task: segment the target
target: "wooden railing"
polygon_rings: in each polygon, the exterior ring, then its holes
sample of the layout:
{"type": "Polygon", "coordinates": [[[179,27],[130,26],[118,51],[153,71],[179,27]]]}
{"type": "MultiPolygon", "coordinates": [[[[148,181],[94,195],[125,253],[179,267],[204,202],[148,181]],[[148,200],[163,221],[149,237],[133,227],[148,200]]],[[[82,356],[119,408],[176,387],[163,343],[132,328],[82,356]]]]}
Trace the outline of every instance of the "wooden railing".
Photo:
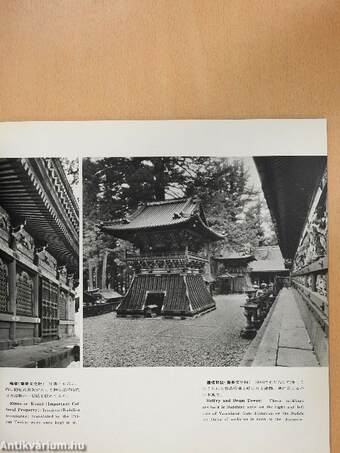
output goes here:
{"type": "Polygon", "coordinates": [[[131,261],[143,260],[143,259],[147,260],[151,259],[156,260],[160,259],[161,260],[167,259],[171,260],[182,259],[190,259],[197,260],[203,262],[208,262],[208,259],[203,257],[196,253],[191,251],[184,251],[182,252],[169,252],[153,254],[154,253],[144,253],[140,254],[128,252],[126,252],[125,257],[126,260],[131,261]]]}
{"type": "Polygon", "coordinates": [[[135,273],[146,272],[152,272],[156,271],[159,272],[182,271],[187,272],[185,271],[203,272],[208,260],[191,251],[185,251],[181,252],[174,252],[151,254],[140,254],[140,255],[128,253],[126,255],[126,262],[133,267],[135,273]]]}

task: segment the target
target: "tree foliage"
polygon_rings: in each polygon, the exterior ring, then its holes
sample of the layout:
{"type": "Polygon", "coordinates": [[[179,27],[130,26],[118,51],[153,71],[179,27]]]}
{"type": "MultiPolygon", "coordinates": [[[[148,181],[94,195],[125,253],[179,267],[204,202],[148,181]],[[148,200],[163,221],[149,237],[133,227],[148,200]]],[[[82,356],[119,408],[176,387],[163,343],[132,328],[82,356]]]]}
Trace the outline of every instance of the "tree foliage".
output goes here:
{"type": "Polygon", "coordinates": [[[139,202],[161,200],[186,196],[197,196],[201,199],[210,227],[227,236],[225,240],[215,244],[215,251],[230,250],[241,252],[249,252],[259,245],[274,241],[273,229],[264,205],[263,197],[251,186],[248,173],[243,160],[214,158],[210,157],[190,157],[174,156],[172,157],[129,157],[106,158],[98,160],[84,159],[83,164],[84,238],[84,258],[99,256],[106,247],[113,248],[118,256],[121,254],[122,242],[101,234],[96,226],[100,221],[119,220],[135,210],[139,202]]]}
{"type": "Polygon", "coordinates": [[[60,160],[62,166],[64,171],[72,190],[75,197],[78,203],[79,203],[79,160],[78,158],[74,159],[70,159],[65,157],[61,157],[60,160]]]}

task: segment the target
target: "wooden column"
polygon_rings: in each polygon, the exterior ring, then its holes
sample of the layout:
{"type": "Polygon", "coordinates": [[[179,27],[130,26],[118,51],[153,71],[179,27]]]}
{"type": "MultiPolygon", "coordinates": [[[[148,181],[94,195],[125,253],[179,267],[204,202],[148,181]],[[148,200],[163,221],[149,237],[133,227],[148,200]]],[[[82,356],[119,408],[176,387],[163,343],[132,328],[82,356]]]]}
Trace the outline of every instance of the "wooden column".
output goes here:
{"type": "MultiPolygon", "coordinates": [[[[33,316],[37,318],[41,317],[40,316],[39,311],[39,283],[40,283],[38,274],[35,274],[33,278],[33,316]]],[[[35,324],[34,329],[34,337],[37,338],[39,337],[39,324],[35,324]]]]}
{"type": "Polygon", "coordinates": [[[75,325],[76,321],[75,304],[75,295],[70,295],[70,311],[71,315],[70,317],[73,322],[74,323],[70,326],[69,333],[71,335],[75,335],[75,325]]]}
{"type": "MultiPolygon", "coordinates": [[[[16,299],[17,295],[16,278],[16,261],[14,258],[8,265],[9,290],[9,310],[15,318],[16,314],[16,299]]],[[[16,321],[11,321],[10,326],[10,331],[9,333],[10,339],[14,344],[16,341],[16,321]]]]}
{"type": "Polygon", "coordinates": [[[88,261],[89,274],[88,285],[88,290],[93,290],[93,262],[90,258],[88,261]]]}
{"type": "Polygon", "coordinates": [[[95,263],[94,272],[95,272],[94,276],[95,274],[95,289],[98,288],[98,263],[95,263]]]}
{"type": "Polygon", "coordinates": [[[60,307],[61,295],[60,297],[61,292],[60,285],[58,288],[58,295],[57,299],[58,303],[58,339],[61,339],[62,337],[60,319],[60,307]]]}
{"type": "MultiPolygon", "coordinates": [[[[71,312],[70,307],[71,309],[70,305],[72,302],[72,301],[69,294],[67,292],[66,297],[65,315],[66,320],[71,320],[71,316],[70,315],[71,312]]],[[[72,330],[72,326],[71,326],[67,324],[66,327],[65,332],[68,337],[70,334],[70,330],[72,330]]]]}
{"type": "Polygon", "coordinates": [[[210,243],[206,243],[205,246],[205,251],[206,259],[208,260],[207,267],[207,273],[210,281],[211,277],[212,279],[211,266],[211,250],[210,243]]]}
{"type": "Polygon", "coordinates": [[[103,259],[102,272],[102,276],[101,289],[103,290],[107,289],[106,284],[106,279],[107,263],[108,255],[109,251],[107,250],[106,249],[104,255],[103,259]]]}

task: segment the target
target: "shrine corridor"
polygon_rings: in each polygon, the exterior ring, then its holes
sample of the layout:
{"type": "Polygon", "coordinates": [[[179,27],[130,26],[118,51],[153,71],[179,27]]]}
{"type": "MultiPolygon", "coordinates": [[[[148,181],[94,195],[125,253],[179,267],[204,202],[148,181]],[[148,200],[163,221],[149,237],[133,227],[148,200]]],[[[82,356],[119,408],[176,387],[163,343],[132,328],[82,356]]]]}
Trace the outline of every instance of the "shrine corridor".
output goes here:
{"type": "Polygon", "coordinates": [[[84,319],[84,366],[91,367],[163,366],[236,366],[240,363],[251,340],[240,338],[240,331],[245,324],[245,320],[241,306],[245,300],[245,295],[215,296],[217,309],[194,319],[179,320],[175,319],[151,318],[139,318],[135,319],[123,318],[117,318],[115,313],[111,313],[84,319]]]}

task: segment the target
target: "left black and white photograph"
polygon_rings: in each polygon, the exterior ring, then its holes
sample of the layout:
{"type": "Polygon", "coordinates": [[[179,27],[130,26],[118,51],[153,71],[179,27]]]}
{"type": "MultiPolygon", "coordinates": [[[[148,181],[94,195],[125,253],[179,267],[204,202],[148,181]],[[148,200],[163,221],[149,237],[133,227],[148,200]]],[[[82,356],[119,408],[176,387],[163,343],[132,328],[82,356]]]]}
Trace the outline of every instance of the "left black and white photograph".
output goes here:
{"type": "Polygon", "coordinates": [[[0,158],[0,363],[0,367],[43,368],[55,368],[78,367],[80,363],[80,322],[78,288],[79,278],[79,160],[64,158],[43,158],[0,158]]]}

